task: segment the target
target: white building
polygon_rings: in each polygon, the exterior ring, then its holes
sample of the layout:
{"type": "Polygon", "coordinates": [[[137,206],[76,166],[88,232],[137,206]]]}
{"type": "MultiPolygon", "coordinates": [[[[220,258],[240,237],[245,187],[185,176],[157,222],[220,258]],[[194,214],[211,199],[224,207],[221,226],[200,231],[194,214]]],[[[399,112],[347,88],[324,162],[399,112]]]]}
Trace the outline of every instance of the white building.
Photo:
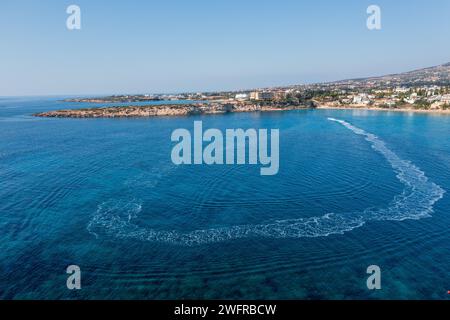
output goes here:
{"type": "Polygon", "coordinates": [[[239,93],[241,94],[236,94],[235,97],[235,99],[240,100],[247,100],[249,97],[249,95],[244,93],[239,93]]]}
{"type": "Polygon", "coordinates": [[[440,102],[442,98],[442,96],[440,95],[434,95],[427,98],[428,103],[429,102],[432,103],[436,102],[440,102]]]}
{"type": "Polygon", "coordinates": [[[405,93],[409,91],[409,89],[405,87],[397,87],[395,90],[395,92],[400,93],[405,93]]]}
{"type": "Polygon", "coordinates": [[[450,94],[446,94],[441,97],[441,102],[448,104],[450,104],[450,94]]]}
{"type": "Polygon", "coordinates": [[[418,100],[418,96],[417,93],[414,93],[410,95],[411,96],[407,98],[406,97],[405,102],[409,104],[413,104],[418,100]]]}
{"type": "Polygon", "coordinates": [[[355,104],[362,105],[360,104],[366,105],[370,103],[371,102],[369,96],[366,94],[359,94],[353,97],[353,104],[355,104]]]}

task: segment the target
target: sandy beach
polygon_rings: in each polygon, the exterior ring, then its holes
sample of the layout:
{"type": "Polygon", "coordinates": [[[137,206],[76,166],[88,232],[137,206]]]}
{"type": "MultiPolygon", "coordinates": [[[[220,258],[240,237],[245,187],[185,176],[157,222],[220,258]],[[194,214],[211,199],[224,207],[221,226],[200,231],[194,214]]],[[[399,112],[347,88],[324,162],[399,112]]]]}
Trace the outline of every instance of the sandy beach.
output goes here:
{"type": "Polygon", "coordinates": [[[377,107],[343,107],[331,106],[321,105],[316,108],[319,109],[342,110],[349,110],[372,111],[399,112],[414,113],[432,114],[441,115],[450,115],[450,110],[434,109],[429,110],[423,109],[401,108],[395,108],[389,109],[377,107]]]}

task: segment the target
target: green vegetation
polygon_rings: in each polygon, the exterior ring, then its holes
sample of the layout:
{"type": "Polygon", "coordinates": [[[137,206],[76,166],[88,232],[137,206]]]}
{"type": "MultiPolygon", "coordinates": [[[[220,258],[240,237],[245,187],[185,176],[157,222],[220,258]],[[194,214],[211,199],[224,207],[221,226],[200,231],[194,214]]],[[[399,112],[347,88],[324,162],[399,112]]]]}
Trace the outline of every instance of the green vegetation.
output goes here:
{"type": "Polygon", "coordinates": [[[432,103],[430,103],[424,99],[419,99],[421,100],[417,100],[414,104],[414,108],[417,109],[423,109],[428,110],[430,108],[431,104],[432,103]]]}

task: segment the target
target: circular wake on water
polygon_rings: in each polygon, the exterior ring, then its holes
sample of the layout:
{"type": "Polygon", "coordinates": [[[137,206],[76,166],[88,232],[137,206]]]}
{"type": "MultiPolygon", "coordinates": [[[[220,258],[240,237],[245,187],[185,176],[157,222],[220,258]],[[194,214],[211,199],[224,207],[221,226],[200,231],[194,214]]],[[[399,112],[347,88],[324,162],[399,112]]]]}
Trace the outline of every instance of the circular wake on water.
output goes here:
{"type": "Polygon", "coordinates": [[[328,117],[328,120],[340,124],[354,133],[363,137],[370,143],[372,148],[386,159],[396,174],[397,179],[405,186],[403,192],[395,197],[386,208],[377,209],[369,208],[359,212],[341,213],[328,213],[322,216],[274,221],[269,223],[242,225],[227,227],[196,230],[184,233],[176,231],[162,231],[141,227],[132,221],[137,216],[143,207],[136,201],[127,202],[115,201],[102,203],[87,227],[88,231],[96,236],[103,235],[120,239],[132,239],[188,246],[199,245],[252,237],[283,238],[322,237],[338,234],[343,234],[361,226],[371,221],[400,221],[408,219],[417,220],[431,216],[434,204],[443,197],[445,190],[428,179],[423,171],[410,162],[402,159],[386,146],[385,142],[373,134],[367,132],[343,120],[328,117]]]}

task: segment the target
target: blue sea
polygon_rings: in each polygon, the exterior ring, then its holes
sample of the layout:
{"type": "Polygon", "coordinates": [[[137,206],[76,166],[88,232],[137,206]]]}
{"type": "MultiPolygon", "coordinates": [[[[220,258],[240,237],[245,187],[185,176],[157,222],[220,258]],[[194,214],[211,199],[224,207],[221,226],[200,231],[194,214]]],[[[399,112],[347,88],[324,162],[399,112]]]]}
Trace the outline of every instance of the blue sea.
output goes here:
{"type": "Polygon", "coordinates": [[[59,109],[90,107],[94,104],[61,102],[62,97],[0,98],[0,299],[448,299],[450,287],[450,116],[440,115],[352,110],[302,110],[282,112],[125,119],[57,119],[32,117],[33,113],[59,109]],[[280,129],[280,169],[276,176],[260,176],[260,165],[208,165],[175,166],[171,160],[171,133],[178,128],[192,129],[194,121],[202,120],[204,129],[280,129]],[[81,270],[81,290],[68,290],[66,267],[77,264],[81,270]],[[381,290],[367,289],[367,267],[378,265],[381,271],[381,290]]]}

